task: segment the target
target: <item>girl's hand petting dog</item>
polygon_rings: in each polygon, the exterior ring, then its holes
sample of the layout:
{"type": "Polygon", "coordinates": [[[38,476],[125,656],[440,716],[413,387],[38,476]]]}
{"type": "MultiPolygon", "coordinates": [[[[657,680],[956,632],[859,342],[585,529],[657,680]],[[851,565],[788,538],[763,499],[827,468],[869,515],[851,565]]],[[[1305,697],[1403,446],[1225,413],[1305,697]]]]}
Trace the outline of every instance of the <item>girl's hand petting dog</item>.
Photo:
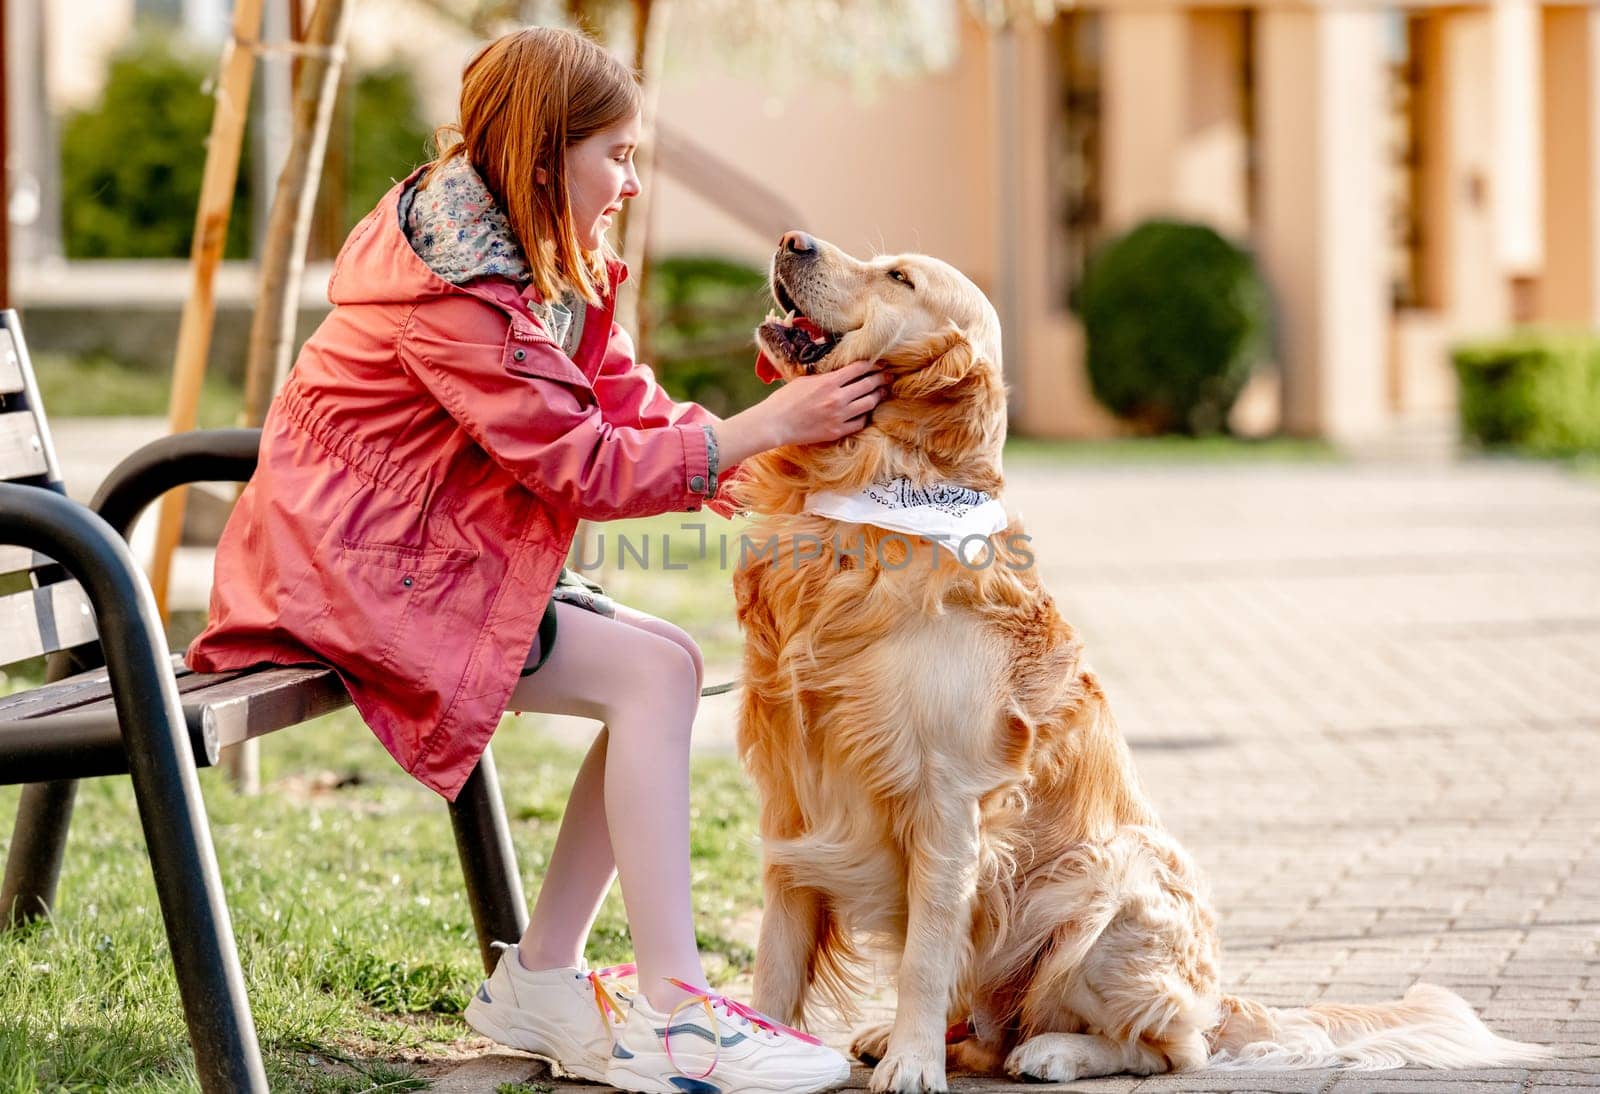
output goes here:
{"type": "Polygon", "coordinates": [[[782,445],[832,442],[857,431],[867,425],[871,411],[887,397],[892,378],[882,372],[877,361],[859,360],[825,373],[795,377],[782,385],[762,402],[714,426],[722,463],[733,465],[757,453],[782,445]]]}

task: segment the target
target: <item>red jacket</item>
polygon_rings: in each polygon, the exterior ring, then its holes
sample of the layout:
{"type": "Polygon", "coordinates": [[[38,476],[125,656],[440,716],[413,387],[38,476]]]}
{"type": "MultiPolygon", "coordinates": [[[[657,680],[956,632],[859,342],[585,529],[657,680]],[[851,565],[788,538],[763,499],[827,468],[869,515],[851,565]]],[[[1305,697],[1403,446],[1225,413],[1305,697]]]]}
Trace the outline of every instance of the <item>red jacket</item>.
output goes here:
{"type": "Polygon", "coordinates": [[[265,420],[258,471],[242,494],[218,544],[208,626],[186,652],[191,668],[209,673],[261,663],[323,662],[339,672],[363,718],[405,770],[452,801],[472,771],[504,711],[581,517],[596,521],[709,508],[726,517],[736,508],[725,491],[736,469],[722,469],[716,497],[706,498],[707,450],[701,425],[717,419],[700,405],[670,400],[646,366],[635,363],[630,337],[612,322],[612,301],[626,268],[614,262],[605,307],[590,309],[576,355],[569,359],[528,312],[538,293],[497,277],[455,286],[434,275],[413,251],[398,222],[399,185],[355,228],[336,261],[330,284],[332,311],[308,342],[265,420]]]}

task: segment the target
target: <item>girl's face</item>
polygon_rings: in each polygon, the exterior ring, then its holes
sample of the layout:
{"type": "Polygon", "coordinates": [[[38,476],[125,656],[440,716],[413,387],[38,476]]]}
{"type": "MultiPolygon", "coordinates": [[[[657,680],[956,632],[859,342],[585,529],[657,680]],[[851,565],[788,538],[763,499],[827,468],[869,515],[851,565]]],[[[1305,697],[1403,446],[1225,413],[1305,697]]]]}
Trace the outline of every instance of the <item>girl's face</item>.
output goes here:
{"type": "Polygon", "coordinates": [[[639,194],[641,186],[633,165],[633,155],[640,136],[640,117],[635,116],[569,146],[566,151],[566,179],[571,213],[577,238],[585,249],[596,250],[624,201],[639,194]]]}

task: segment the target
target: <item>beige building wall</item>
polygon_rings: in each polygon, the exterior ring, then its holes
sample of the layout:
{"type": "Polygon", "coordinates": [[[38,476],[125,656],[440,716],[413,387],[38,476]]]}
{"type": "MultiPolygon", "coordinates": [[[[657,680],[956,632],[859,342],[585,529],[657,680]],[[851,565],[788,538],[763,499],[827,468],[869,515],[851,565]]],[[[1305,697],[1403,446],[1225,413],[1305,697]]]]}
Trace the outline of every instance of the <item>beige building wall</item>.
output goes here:
{"type": "MultiPolygon", "coordinates": [[[[987,154],[992,117],[984,36],[969,24],[962,38],[959,64],[909,83],[882,83],[870,97],[855,93],[845,81],[824,81],[784,94],[718,72],[672,75],[662,88],[659,115],[785,196],[806,220],[796,225],[857,254],[921,251],[950,258],[987,290],[995,281],[995,169],[987,154]]],[[[777,245],[720,216],[666,175],[652,180],[658,198],[652,217],[652,243],[657,252],[708,251],[765,263],[777,245]]]]}

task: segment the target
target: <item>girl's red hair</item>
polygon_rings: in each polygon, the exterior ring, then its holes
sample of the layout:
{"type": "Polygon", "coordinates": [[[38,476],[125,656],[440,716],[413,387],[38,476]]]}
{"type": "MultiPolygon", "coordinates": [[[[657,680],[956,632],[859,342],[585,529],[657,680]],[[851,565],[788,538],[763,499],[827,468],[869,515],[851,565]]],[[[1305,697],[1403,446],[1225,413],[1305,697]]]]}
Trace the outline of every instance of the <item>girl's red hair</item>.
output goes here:
{"type": "Polygon", "coordinates": [[[529,27],[492,40],[471,59],[463,74],[459,123],[441,127],[435,137],[441,149],[437,164],[465,155],[504,212],[529,265],[534,286],[546,301],[554,299],[568,286],[596,305],[610,286],[605,272],[608,244],[589,252],[579,241],[572,220],[566,178],[566,148],[626,120],[640,111],[641,91],[634,74],[596,42],[579,33],[551,27],[529,27]],[[547,182],[536,182],[536,168],[543,168],[547,182]]]}

